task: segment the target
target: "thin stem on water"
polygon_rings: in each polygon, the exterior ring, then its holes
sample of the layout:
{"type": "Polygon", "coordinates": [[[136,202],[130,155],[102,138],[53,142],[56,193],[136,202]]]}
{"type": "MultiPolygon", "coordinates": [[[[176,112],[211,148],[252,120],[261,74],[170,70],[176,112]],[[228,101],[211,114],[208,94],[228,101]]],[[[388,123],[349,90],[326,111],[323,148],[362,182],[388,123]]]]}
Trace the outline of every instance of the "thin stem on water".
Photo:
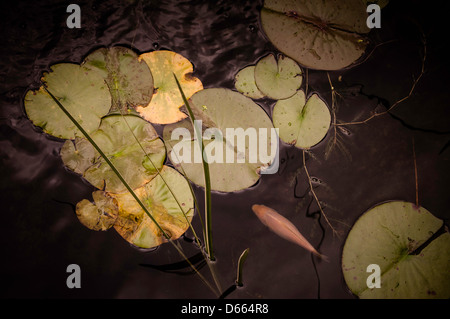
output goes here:
{"type": "Polygon", "coordinates": [[[189,103],[175,74],[173,74],[184,103],[189,113],[191,123],[194,129],[195,135],[200,147],[202,156],[202,160],[204,176],[205,186],[205,247],[208,254],[210,260],[215,260],[212,242],[212,229],[211,212],[212,208],[211,201],[211,190],[210,177],[209,166],[205,158],[204,147],[203,142],[201,136],[201,129],[195,123],[195,117],[189,103]]]}

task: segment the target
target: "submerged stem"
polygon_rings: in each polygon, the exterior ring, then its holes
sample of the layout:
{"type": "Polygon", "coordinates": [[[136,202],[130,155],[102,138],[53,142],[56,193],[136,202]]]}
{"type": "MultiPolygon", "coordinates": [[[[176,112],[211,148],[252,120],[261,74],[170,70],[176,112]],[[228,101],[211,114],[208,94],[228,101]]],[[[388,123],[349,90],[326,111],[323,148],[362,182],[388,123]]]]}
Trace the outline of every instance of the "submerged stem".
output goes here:
{"type": "Polygon", "coordinates": [[[331,224],[323,210],[323,209],[317,196],[314,190],[308,170],[306,165],[305,156],[305,150],[302,151],[303,161],[303,166],[305,170],[308,180],[310,188],[310,189],[322,215],[324,216],[325,220],[332,230],[333,232],[333,234],[337,234],[337,232],[331,224]]]}
{"type": "Polygon", "coordinates": [[[404,97],[396,101],[385,111],[379,113],[375,113],[370,116],[364,120],[351,122],[340,123],[334,125],[341,126],[356,125],[365,124],[376,117],[388,114],[396,107],[401,103],[405,101],[411,97],[417,85],[425,72],[425,63],[427,56],[427,48],[425,36],[422,34],[423,40],[422,38],[423,46],[423,55],[420,72],[418,76],[414,81],[408,94],[404,97]]]}

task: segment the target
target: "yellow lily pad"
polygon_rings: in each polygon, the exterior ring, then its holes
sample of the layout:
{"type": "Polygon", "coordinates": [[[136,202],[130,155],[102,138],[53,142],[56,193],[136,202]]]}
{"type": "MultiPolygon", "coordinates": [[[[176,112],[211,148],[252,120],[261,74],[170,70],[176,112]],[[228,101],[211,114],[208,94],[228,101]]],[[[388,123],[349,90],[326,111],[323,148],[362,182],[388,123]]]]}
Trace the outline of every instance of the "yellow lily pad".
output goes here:
{"type": "Polygon", "coordinates": [[[165,50],[146,53],[140,55],[139,60],[144,60],[150,69],[153,76],[154,84],[154,94],[149,104],[144,107],[139,106],[136,109],[142,117],[151,122],[157,124],[166,124],[178,122],[188,116],[178,109],[184,104],[173,75],[174,73],[179,81],[186,98],[190,98],[194,93],[203,89],[203,85],[198,78],[191,76],[193,72],[193,66],[189,60],[177,53],[165,50]]]}
{"type": "MultiPolygon", "coordinates": [[[[135,190],[136,194],[146,207],[150,213],[167,235],[173,240],[179,238],[188,228],[193,216],[194,210],[194,200],[187,181],[183,176],[174,169],[168,166],[164,166],[160,173],[148,183],[142,187],[135,190]]],[[[167,242],[162,232],[152,220],[147,215],[130,193],[124,193],[122,194],[110,194],[117,200],[118,206],[118,217],[115,223],[114,227],[121,236],[130,243],[141,248],[150,248],[155,247],[167,242]]]]}
{"type": "Polygon", "coordinates": [[[89,229],[99,231],[99,230],[104,231],[112,227],[116,220],[118,213],[117,205],[116,200],[109,196],[106,192],[97,190],[92,193],[93,197],[94,203],[86,199],[81,200],[76,206],[76,214],[80,222],[89,229]]]}

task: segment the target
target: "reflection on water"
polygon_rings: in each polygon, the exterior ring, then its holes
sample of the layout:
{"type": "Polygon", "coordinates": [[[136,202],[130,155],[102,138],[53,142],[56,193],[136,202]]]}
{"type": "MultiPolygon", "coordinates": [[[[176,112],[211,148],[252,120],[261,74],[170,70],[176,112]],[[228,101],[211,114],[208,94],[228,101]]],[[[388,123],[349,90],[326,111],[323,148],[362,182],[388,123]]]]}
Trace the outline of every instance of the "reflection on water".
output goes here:
{"type": "MultiPolygon", "coordinates": [[[[87,54],[100,46],[129,45],[139,52],[167,49],[180,53],[193,63],[196,77],[200,78],[205,87],[234,87],[233,78],[239,70],[275,50],[262,33],[258,19],[262,1],[243,1],[238,5],[229,1],[88,1],[81,3],[82,29],[65,28],[65,2],[40,2],[14,2],[0,22],[7,35],[1,48],[0,152],[1,198],[7,204],[1,234],[7,260],[2,265],[3,272],[19,275],[3,284],[3,294],[8,297],[56,297],[191,298],[215,297],[196,275],[181,276],[160,265],[177,265],[183,259],[167,244],[151,252],[134,249],[113,231],[95,232],[85,229],[77,220],[72,206],[83,198],[88,198],[93,188],[80,178],[63,167],[58,153],[63,142],[45,135],[32,125],[24,113],[22,99],[27,89],[37,87],[42,73],[51,65],[62,61],[80,63],[87,54]],[[69,291],[65,286],[65,267],[71,263],[80,264],[84,289],[69,291]],[[26,271],[30,262],[39,273],[39,279],[26,271]]],[[[334,235],[321,216],[311,194],[302,162],[302,151],[283,144],[280,151],[280,168],[277,174],[263,176],[257,185],[241,192],[213,195],[213,238],[218,261],[213,265],[225,290],[234,283],[238,258],[244,249],[251,248],[244,270],[244,287],[231,291],[229,298],[353,298],[343,283],[340,267],[340,254],[345,235],[359,215],[375,204],[390,199],[414,200],[415,190],[411,152],[411,130],[387,115],[367,125],[338,128],[338,136],[350,156],[337,146],[325,159],[325,147],[336,136],[333,130],[307,155],[307,165],[315,192],[338,235],[334,235]],[[272,207],[290,219],[313,245],[330,258],[330,264],[312,260],[308,253],[271,233],[252,213],[251,206],[256,203],[272,207]]],[[[397,82],[408,83],[417,68],[417,63],[402,63],[402,59],[388,61],[391,46],[355,69],[330,74],[337,91],[341,90],[345,102],[340,105],[338,116],[344,122],[372,113],[380,101],[375,97],[361,94],[383,65],[402,65],[409,80],[377,80],[387,83],[379,93],[390,102],[400,88],[395,88],[397,82]]],[[[448,139],[445,135],[430,139],[429,135],[415,131],[416,147],[422,205],[442,218],[448,213],[444,210],[450,203],[445,190],[450,178],[444,159],[436,155],[448,139]]],[[[309,74],[309,92],[317,91],[329,104],[332,98],[326,73],[311,70],[309,74]]],[[[179,240],[188,256],[197,256],[199,250],[194,244],[179,240]]],[[[384,25],[386,29],[397,27],[393,14],[386,11],[384,25]]],[[[274,101],[264,99],[257,102],[270,114],[274,101]]],[[[411,47],[411,40],[400,27],[395,34],[411,47]]],[[[202,267],[201,273],[213,283],[208,267],[202,267]]],[[[196,187],[202,212],[202,190],[196,187]]],[[[201,226],[197,215],[193,225],[199,230],[201,226]]]]}

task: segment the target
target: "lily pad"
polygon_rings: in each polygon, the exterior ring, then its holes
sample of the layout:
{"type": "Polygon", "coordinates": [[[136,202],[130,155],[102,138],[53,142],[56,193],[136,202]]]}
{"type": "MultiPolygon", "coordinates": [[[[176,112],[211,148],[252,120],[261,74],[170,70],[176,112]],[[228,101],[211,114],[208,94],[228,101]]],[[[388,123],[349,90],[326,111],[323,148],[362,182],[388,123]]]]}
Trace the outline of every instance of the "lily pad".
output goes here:
{"type": "MultiPolygon", "coordinates": [[[[164,144],[150,123],[135,115],[111,115],[103,118],[98,130],[90,134],[92,138],[122,175],[132,189],[140,187],[151,180],[157,173],[157,169],[161,169],[165,158],[165,148],[164,144]],[[136,142],[136,137],[140,144],[136,142]],[[149,160],[146,154],[151,158],[149,160]]],[[[86,141],[75,143],[74,148],[72,141],[67,141],[63,148],[68,151],[62,154],[62,158],[66,166],[83,174],[84,178],[96,187],[111,193],[118,193],[125,192],[126,188],[111,168],[96,151],[92,160],[91,156],[93,147],[86,146],[86,141]],[[84,144],[84,148],[79,148],[80,143],[84,144]],[[93,162],[90,166],[84,161],[93,162]],[[71,149],[74,153],[70,153],[71,149]]]]}
{"type": "Polygon", "coordinates": [[[257,87],[265,95],[273,99],[285,99],[290,97],[295,94],[302,84],[302,73],[300,68],[296,62],[288,57],[280,56],[277,62],[274,55],[271,54],[261,59],[257,64],[256,63],[254,76],[257,87]]]}
{"type": "Polygon", "coordinates": [[[358,219],[349,233],[344,246],[342,256],[342,268],[345,280],[351,291],[361,298],[406,298],[410,299],[437,298],[450,299],[450,235],[447,231],[436,238],[431,237],[443,226],[443,221],[435,217],[425,209],[414,204],[400,201],[394,201],[381,204],[369,210],[358,219]],[[372,264],[380,266],[380,288],[368,288],[367,281],[368,276],[367,267],[372,264]]]}
{"type": "MultiPolygon", "coordinates": [[[[144,186],[135,190],[135,193],[144,204],[152,216],[171,239],[174,240],[180,237],[188,228],[193,216],[194,210],[194,201],[187,180],[173,168],[164,165],[161,173],[144,186]]],[[[167,241],[162,232],[138,204],[129,192],[123,194],[111,195],[117,200],[119,211],[117,220],[114,227],[121,236],[130,243],[141,248],[150,248],[158,246],[167,241]]]]}
{"type": "Polygon", "coordinates": [[[366,6],[370,4],[376,4],[380,6],[380,8],[384,8],[387,4],[388,6],[389,0],[361,0],[366,6]]]}
{"type": "MultiPolygon", "coordinates": [[[[50,73],[44,73],[42,80],[49,90],[81,125],[89,133],[98,129],[102,117],[107,114],[111,106],[111,96],[104,80],[100,75],[79,65],[66,63],[52,65],[50,73]]],[[[41,127],[44,132],[62,139],[73,139],[76,137],[83,137],[83,135],[54,101],[42,86],[39,90],[29,90],[26,95],[24,101],[25,108],[27,115],[34,125],[41,127]]]]}
{"type": "Polygon", "coordinates": [[[361,0],[345,0],[327,1],[305,0],[294,1],[290,0],[265,0],[261,13],[261,21],[264,32],[272,43],[282,52],[307,68],[323,70],[338,70],[349,66],[361,57],[365,51],[367,43],[363,35],[370,31],[366,24],[367,15],[366,6],[361,0]]]}
{"type": "Polygon", "coordinates": [[[296,147],[304,149],[310,148],[320,142],[325,136],[329,129],[331,121],[331,115],[329,110],[324,101],[315,93],[306,101],[304,92],[300,89],[295,95],[288,99],[280,100],[275,104],[272,115],[274,126],[279,129],[279,133],[280,139],[286,143],[295,145],[296,147]]]}
{"type": "MultiPolygon", "coordinates": [[[[189,102],[196,119],[202,121],[203,129],[203,140],[208,161],[211,179],[211,190],[230,192],[248,188],[257,182],[260,177],[260,171],[271,164],[275,156],[278,138],[277,134],[272,135],[273,124],[265,111],[251,99],[237,92],[223,88],[208,88],[193,94],[189,102]],[[238,144],[238,136],[245,138],[245,143],[238,144]],[[264,138],[259,138],[259,132],[264,138]]],[[[186,174],[187,178],[196,184],[205,187],[203,169],[201,162],[201,153],[198,145],[198,141],[194,140],[194,134],[189,118],[178,123],[165,126],[163,133],[170,159],[177,169],[186,174]],[[178,134],[172,135],[177,128],[189,131],[189,136],[178,137],[178,134]],[[178,158],[178,153],[183,153],[183,159],[178,158]]]]}
{"type": "Polygon", "coordinates": [[[74,140],[66,140],[61,149],[60,154],[63,161],[66,167],[75,172],[82,175],[89,167],[93,165],[95,158],[95,149],[87,139],[83,138],[77,138],[74,140]]]}
{"type": "Polygon", "coordinates": [[[92,230],[100,231],[104,231],[110,228],[115,224],[118,214],[117,202],[105,192],[101,191],[94,191],[92,194],[94,203],[86,199],[84,199],[76,205],[76,214],[79,220],[83,225],[92,230]]]}
{"type": "Polygon", "coordinates": [[[142,117],[153,123],[162,124],[175,123],[187,117],[188,116],[178,109],[184,104],[173,75],[175,74],[187,98],[191,97],[196,92],[203,89],[203,85],[199,79],[192,76],[193,70],[193,66],[190,61],[181,55],[171,51],[162,50],[141,54],[139,59],[145,61],[150,69],[153,75],[155,91],[151,101],[148,105],[136,108],[142,117]]]}
{"type": "Polygon", "coordinates": [[[235,77],[235,86],[238,91],[243,94],[253,99],[260,99],[266,96],[258,89],[255,80],[255,75],[254,71],[256,66],[252,66],[248,66],[244,68],[237,73],[235,77]]]}
{"type": "Polygon", "coordinates": [[[112,98],[112,110],[124,110],[128,107],[146,106],[150,103],[153,93],[153,78],[150,70],[146,63],[139,60],[137,54],[130,49],[123,47],[113,47],[109,48],[101,48],[88,55],[84,61],[83,66],[90,70],[98,72],[105,80],[110,90],[112,98]]]}

